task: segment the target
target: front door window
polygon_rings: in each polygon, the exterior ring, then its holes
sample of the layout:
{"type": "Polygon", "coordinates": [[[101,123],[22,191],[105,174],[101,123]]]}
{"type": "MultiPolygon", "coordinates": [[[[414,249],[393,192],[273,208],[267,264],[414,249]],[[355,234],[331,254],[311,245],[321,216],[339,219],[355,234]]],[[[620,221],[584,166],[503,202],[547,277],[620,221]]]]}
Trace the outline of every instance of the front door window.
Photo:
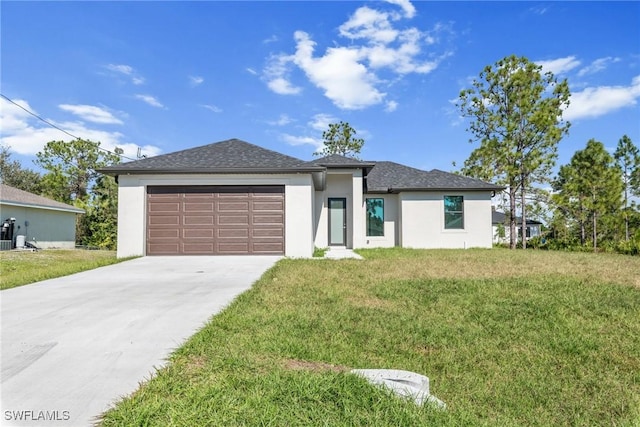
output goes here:
{"type": "Polygon", "coordinates": [[[329,245],[342,246],[346,246],[346,198],[331,198],[328,200],[329,214],[329,245]]]}

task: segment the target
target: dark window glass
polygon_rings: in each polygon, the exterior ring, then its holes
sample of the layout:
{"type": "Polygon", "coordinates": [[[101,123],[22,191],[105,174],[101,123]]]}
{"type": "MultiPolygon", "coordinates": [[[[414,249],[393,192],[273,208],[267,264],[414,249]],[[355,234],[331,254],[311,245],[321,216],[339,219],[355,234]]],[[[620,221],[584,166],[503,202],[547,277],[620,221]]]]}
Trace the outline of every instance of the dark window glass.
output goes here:
{"type": "Polygon", "coordinates": [[[464,214],[463,207],[464,203],[463,196],[444,196],[445,229],[464,229],[464,214]]]}
{"type": "Polygon", "coordinates": [[[380,236],[384,236],[384,199],[380,198],[366,198],[366,235],[371,237],[380,236]]]}

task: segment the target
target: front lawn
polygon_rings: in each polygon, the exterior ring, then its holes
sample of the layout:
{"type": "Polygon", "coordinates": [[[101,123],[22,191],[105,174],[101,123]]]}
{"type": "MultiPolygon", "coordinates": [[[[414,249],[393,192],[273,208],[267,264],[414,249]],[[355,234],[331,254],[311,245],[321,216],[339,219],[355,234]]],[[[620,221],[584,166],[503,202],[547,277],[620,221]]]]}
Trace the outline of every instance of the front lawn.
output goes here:
{"type": "Polygon", "coordinates": [[[170,364],[134,394],[105,415],[104,426],[284,425],[369,426],[383,425],[490,426],[638,425],[640,410],[640,258],[615,255],[532,251],[484,250],[421,251],[396,249],[361,251],[366,260],[282,260],[245,293],[172,355],[170,364]],[[433,394],[448,404],[446,412],[394,398],[347,372],[351,368],[400,368],[429,376],[433,394]]]}
{"type": "Polygon", "coordinates": [[[64,250],[42,250],[37,252],[25,251],[0,251],[0,289],[7,289],[44,280],[67,275],[119,262],[124,259],[117,259],[114,251],[65,250],[64,250]]]}

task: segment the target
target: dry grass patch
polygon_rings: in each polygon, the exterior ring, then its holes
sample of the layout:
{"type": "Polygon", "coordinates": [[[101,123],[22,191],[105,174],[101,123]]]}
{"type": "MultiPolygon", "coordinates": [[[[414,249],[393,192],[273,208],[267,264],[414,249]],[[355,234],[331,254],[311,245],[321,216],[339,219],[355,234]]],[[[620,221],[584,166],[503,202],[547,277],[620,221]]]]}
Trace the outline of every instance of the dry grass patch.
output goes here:
{"type": "Polygon", "coordinates": [[[328,363],[315,361],[310,361],[291,359],[285,359],[284,362],[284,367],[289,370],[299,371],[298,370],[317,372],[335,372],[333,373],[347,372],[351,370],[351,368],[344,366],[340,365],[336,365],[328,363]]]}

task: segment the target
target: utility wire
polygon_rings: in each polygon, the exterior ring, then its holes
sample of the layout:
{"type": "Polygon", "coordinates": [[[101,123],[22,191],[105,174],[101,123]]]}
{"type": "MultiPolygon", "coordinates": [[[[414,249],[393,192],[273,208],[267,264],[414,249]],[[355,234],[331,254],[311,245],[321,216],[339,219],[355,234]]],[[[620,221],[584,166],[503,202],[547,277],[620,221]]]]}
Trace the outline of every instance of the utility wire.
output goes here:
{"type": "MultiPolygon", "coordinates": [[[[24,107],[15,102],[3,94],[0,93],[0,96],[12,104],[18,107],[39,120],[56,129],[75,139],[83,139],[78,137],[50,122],[35,113],[24,107]]],[[[118,154],[99,146],[98,145],[98,149],[106,152],[112,154],[117,155],[122,158],[129,160],[138,160],[126,156],[122,154],[118,154]]]]}

